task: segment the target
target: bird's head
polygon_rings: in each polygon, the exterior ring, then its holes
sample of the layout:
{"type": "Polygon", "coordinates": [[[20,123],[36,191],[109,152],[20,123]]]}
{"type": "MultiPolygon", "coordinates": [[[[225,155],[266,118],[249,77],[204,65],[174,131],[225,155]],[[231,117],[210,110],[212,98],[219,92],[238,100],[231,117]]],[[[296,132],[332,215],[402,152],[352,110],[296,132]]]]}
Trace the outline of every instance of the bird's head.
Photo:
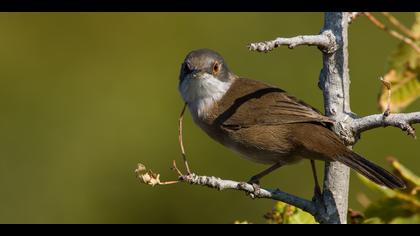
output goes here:
{"type": "Polygon", "coordinates": [[[202,105],[202,107],[196,107],[198,112],[202,112],[214,103],[221,99],[223,96],[229,89],[235,77],[233,73],[230,72],[222,56],[216,52],[208,49],[200,49],[189,52],[181,66],[179,85],[179,90],[185,102],[189,104],[190,109],[194,106],[198,106],[202,105]]]}

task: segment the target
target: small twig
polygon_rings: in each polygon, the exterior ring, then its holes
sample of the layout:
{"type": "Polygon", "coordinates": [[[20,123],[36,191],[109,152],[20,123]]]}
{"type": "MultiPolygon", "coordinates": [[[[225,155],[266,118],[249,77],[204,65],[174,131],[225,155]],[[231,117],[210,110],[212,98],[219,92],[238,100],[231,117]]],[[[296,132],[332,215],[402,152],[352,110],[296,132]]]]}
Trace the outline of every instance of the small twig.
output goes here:
{"type": "Polygon", "coordinates": [[[409,29],[396,18],[390,13],[388,12],[382,12],[382,13],[392,25],[393,25],[399,30],[403,33],[410,37],[411,38],[415,40],[418,39],[418,36],[417,36],[409,29]]]}
{"type": "Polygon", "coordinates": [[[180,114],[179,119],[179,127],[178,131],[179,131],[178,135],[178,139],[181,150],[181,154],[183,158],[184,163],[188,174],[192,174],[191,173],[188,162],[186,156],[186,155],[183,143],[183,116],[185,112],[187,105],[187,103],[185,103],[183,108],[180,114]]]}
{"type": "Polygon", "coordinates": [[[274,40],[262,42],[252,43],[247,46],[250,51],[268,52],[282,45],[286,45],[290,50],[297,46],[303,45],[314,46],[318,46],[319,48],[328,52],[334,51],[336,47],[335,42],[333,35],[328,31],[326,31],[321,34],[317,35],[308,35],[298,36],[290,38],[283,38],[279,37],[274,40]]]}
{"type": "Polygon", "coordinates": [[[393,30],[384,25],[384,24],[371,14],[368,12],[366,12],[364,13],[373,24],[379,28],[383,30],[395,38],[396,38],[410,46],[418,53],[420,53],[420,47],[414,42],[409,38],[408,38],[393,30]]]}
{"type": "Polygon", "coordinates": [[[176,171],[179,177],[183,176],[182,172],[177,168],[176,162],[177,161],[173,160],[173,165],[172,169],[176,171]]]}
{"type": "Polygon", "coordinates": [[[160,174],[156,173],[155,173],[151,170],[147,170],[145,166],[143,164],[139,163],[135,172],[137,176],[140,180],[143,183],[151,186],[162,185],[166,185],[175,184],[180,182],[179,180],[173,181],[166,181],[162,182],[160,179],[160,174]]]}
{"type": "Polygon", "coordinates": [[[181,181],[176,181],[178,180],[174,181],[169,181],[161,182],[160,185],[167,185],[176,184],[180,182],[181,181]]]}
{"type": "Polygon", "coordinates": [[[393,113],[388,116],[384,119],[384,115],[382,114],[371,115],[364,117],[355,119],[351,122],[350,127],[354,134],[360,134],[361,132],[376,128],[381,127],[393,126],[401,129],[414,138],[416,138],[415,130],[412,124],[420,123],[420,112],[414,112],[410,113],[393,113]]]}
{"type": "Polygon", "coordinates": [[[350,24],[359,16],[363,14],[363,12],[350,12],[348,15],[348,23],[350,24]]]}
{"type": "Polygon", "coordinates": [[[387,99],[387,104],[386,109],[383,114],[384,118],[388,117],[390,115],[391,111],[391,83],[383,79],[383,77],[380,77],[380,79],[382,83],[387,89],[388,94],[387,99]]]}

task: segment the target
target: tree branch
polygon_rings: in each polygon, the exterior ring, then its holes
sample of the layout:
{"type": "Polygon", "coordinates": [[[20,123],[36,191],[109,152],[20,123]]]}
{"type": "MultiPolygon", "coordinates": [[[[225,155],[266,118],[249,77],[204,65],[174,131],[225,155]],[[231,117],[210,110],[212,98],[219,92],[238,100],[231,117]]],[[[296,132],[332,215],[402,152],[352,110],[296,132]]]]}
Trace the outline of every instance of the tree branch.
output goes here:
{"type": "Polygon", "coordinates": [[[418,39],[418,36],[416,35],[409,29],[396,18],[390,13],[388,12],[382,12],[382,13],[388,20],[393,25],[402,32],[409,36],[411,38],[415,40],[418,39]]]}
{"type": "MultiPolygon", "coordinates": [[[[324,25],[323,30],[329,30],[335,35],[337,47],[337,50],[332,53],[323,53],[323,67],[320,74],[319,87],[323,90],[325,114],[339,122],[332,127],[333,131],[340,135],[340,123],[350,118],[351,111],[350,104],[350,81],[348,65],[348,20],[349,14],[345,12],[326,12],[324,16],[324,25]]],[[[326,215],[321,220],[327,223],[334,224],[344,224],[347,222],[348,202],[350,168],[338,162],[326,162],[325,166],[324,175],[323,198],[322,205],[326,210],[326,215]]]]}
{"type": "Polygon", "coordinates": [[[283,38],[279,37],[274,40],[262,42],[252,43],[247,46],[250,51],[268,52],[282,45],[286,45],[289,49],[293,49],[294,47],[303,45],[312,46],[316,46],[322,50],[329,52],[335,50],[336,46],[333,33],[326,31],[321,34],[317,35],[306,35],[298,36],[290,38],[283,38]]]}
{"type": "Polygon", "coordinates": [[[277,201],[281,201],[295,206],[315,216],[317,212],[315,202],[310,201],[293,195],[282,191],[278,189],[274,190],[270,190],[261,188],[257,188],[250,184],[244,182],[240,182],[229,180],[224,180],[220,178],[212,176],[201,176],[194,174],[189,175],[183,175],[179,176],[179,181],[195,185],[199,185],[217,189],[221,191],[221,190],[230,189],[243,191],[247,193],[250,197],[255,198],[261,198],[272,199],[277,201]]]}
{"type": "Polygon", "coordinates": [[[420,53],[420,47],[414,42],[409,38],[402,35],[396,31],[391,29],[390,29],[386,26],[380,21],[378,19],[368,12],[364,12],[365,15],[374,25],[383,30],[393,37],[397,39],[398,39],[411,47],[418,53],[420,53]]]}
{"type": "Polygon", "coordinates": [[[355,119],[351,122],[350,126],[353,133],[358,134],[365,131],[376,128],[381,127],[393,126],[401,129],[411,136],[415,137],[415,130],[411,124],[420,123],[420,112],[414,112],[412,113],[397,113],[386,116],[382,114],[377,114],[355,119]]]}

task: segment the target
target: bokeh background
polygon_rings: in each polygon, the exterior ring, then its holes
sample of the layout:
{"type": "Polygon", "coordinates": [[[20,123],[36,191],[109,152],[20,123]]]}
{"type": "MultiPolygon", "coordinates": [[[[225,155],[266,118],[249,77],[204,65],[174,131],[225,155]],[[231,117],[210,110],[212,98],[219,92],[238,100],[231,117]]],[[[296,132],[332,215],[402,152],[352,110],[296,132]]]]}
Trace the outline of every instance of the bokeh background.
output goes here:
{"type": "MultiPolygon", "coordinates": [[[[0,13],[0,223],[231,223],[236,220],[246,220],[258,223],[264,222],[262,215],[274,206],[271,200],[253,200],[236,191],[220,192],[198,186],[176,185],[152,188],[139,183],[134,173],[138,161],[160,173],[165,181],[177,178],[170,168],[172,159],[181,160],[177,139],[177,119],[183,104],[177,90],[179,67],[186,54],[193,49],[205,47],[214,49],[222,54],[233,71],[240,75],[277,85],[322,110],[322,96],[317,84],[321,63],[321,54],[316,48],[300,47],[293,50],[281,48],[266,54],[249,52],[245,46],[250,42],[272,39],[276,37],[318,33],[323,23],[323,13],[0,13]]],[[[378,112],[377,100],[380,84],[378,77],[387,73],[387,58],[399,42],[378,29],[362,17],[350,25],[349,40],[352,110],[362,116],[378,112]]],[[[194,125],[188,113],[185,119],[185,144],[192,168],[197,173],[244,181],[266,167],[242,159],[210,139],[194,125]]],[[[395,128],[381,128],[363,134],[355,150],[377,163],[388,168],[385,157],[392,155],[416,172],[420,172],[420,140],[414,140],[395,128]]],[[[311,197],[313,185],[309,163],[303,162],[297,165],[286,167],[265,178],[262,183],[266,187],[279,188],[304,197],[311,197]]],[[[376,195],[363,186],[353,172],[351,183],[350,206],[360,210],[357,195],[362,191],[372,198],[376,195]]],[[[410,26],[413,19],[413,13],[397,13],[397,17],[410,26]]],[[[407,111],[419,110],[420,103],[416,101],[407,111]]]]}

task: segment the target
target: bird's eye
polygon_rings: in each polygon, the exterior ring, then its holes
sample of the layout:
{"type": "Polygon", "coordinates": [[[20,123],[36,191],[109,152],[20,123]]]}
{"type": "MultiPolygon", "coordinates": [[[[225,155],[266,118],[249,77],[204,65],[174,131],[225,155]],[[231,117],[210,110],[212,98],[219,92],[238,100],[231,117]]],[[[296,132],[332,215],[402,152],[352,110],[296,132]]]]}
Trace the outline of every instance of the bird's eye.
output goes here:
{"type": "Polygon", "coordinates": [[[216,75],[219,73],[221,67],[219,63],[219,62],[216,61],[213,65],[213,74],[216,75]]]}

